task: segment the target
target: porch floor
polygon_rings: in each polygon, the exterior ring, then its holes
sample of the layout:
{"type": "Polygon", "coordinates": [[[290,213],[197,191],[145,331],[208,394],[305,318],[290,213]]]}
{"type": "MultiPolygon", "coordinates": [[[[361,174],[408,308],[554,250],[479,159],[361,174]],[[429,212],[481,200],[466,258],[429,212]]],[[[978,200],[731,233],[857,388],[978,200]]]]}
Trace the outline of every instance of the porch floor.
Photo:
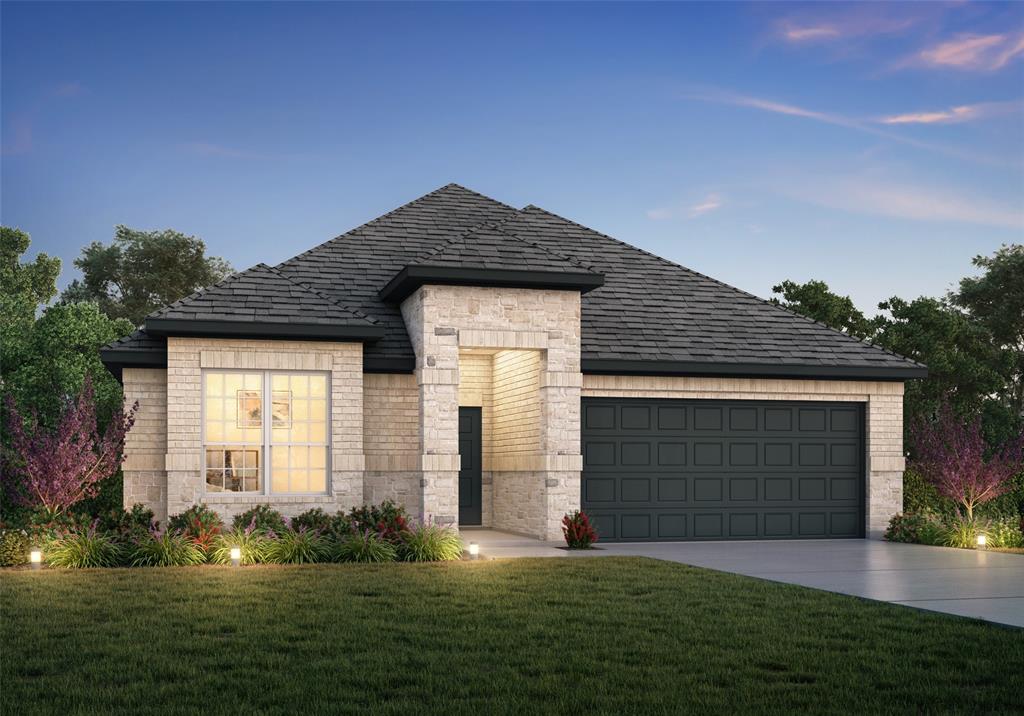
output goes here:
{"type": "Polygon", "coordinates": [[[460,527],[460,534],[467,548],[473,542],[480,546],[480,559],[532,557],[569,557],[571,552],[562,548],[562,543],[548,542],[526,536],[480,527],[460,527]]]}

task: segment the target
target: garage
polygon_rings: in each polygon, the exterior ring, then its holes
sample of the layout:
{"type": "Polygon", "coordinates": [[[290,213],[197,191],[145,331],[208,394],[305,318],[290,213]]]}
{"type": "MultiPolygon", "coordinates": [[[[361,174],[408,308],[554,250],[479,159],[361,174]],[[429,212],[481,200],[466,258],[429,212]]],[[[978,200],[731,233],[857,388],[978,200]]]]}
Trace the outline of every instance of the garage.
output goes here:
{"type": "Polygon", "coordinates": [[[592,517],[603,541],[653,541],[851,538],[864,537],[864,417],[862,403],[596,398],[584,398],[582,404],[582,507],[592,517]]]}

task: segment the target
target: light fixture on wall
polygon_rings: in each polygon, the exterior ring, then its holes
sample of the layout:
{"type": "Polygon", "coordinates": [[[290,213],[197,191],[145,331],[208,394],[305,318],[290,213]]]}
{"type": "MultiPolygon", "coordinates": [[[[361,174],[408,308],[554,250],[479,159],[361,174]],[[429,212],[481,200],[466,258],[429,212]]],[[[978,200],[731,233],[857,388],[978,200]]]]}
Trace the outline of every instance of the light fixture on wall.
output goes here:
{"type": "Polygon", "coordinates": [[[240,566],[241,560],[241,547],[231,547],[230,554],[232,566],[236,567],[240,566]]]}
{"type": "Polygon", "coordinates": [[[471,559],[477,559],[479,555],[479,547],[478,543],[474,542],[470,542],[468,550],[471,559]]]}
{"type": "Polygon", "coordinates": [[[35,549],[30,551],[30,563],[32,569],[37,570],[41,568],[42,564],[42,553],[39,549],[35,549]]]}
{"type": "Polygon", "coordinates": [[[978,534],[976,538],[976,542],[977,548],[983,550],[987,548],[987,536],[984,534],[978,534]]]}

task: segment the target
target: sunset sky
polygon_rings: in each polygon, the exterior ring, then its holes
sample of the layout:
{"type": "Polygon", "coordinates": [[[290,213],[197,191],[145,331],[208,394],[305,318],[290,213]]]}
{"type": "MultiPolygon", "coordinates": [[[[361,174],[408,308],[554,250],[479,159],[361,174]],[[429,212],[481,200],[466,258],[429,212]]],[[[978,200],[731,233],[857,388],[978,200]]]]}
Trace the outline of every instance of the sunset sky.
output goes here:
{"type": "Polygon", "coordinates": [[[117,4],[2,3],[2,29],[2,221],[31,233],[34,247],[65,259],[62,286],[76,275],[70,263],[87,242],[111,240],[116,223],[139,228],[172,228],[199,236],[237,268],[280,261],[451,181],[515,205],[537,205],[765,297],[781,279],[823,279],[867,309],[888,296],[939,295],[969,271],[972,256],[1024,238],[1024,4],[451,4],[151,3],[117,4]]]}

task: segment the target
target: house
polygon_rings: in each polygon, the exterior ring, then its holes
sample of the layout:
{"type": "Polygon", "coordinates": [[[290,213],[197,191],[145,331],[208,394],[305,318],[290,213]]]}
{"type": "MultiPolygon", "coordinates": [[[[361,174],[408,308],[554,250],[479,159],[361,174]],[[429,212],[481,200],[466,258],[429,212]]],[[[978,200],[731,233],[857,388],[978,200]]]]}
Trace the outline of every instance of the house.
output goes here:
{"type": "Polygon", "coordinates": [[[201,501],[230,516],[263,502],[292,515],[317,506],[330,511],[391,498],[435,523],[488,526],[549,540],[560,539],[560,518],[581,506],[593,516],[604,540],[772,539],[879,536],[902,502],[903,381],[925,376],[925,367],[535,206],[515,208],[452,183],[274,267],[260,264],[153,313],[139,330],[103,349],[103,362],[123,380],[126,402],[140,401],[140,413],[126,444],[124,502],[147,504],[163,519],[201,501]]]}

